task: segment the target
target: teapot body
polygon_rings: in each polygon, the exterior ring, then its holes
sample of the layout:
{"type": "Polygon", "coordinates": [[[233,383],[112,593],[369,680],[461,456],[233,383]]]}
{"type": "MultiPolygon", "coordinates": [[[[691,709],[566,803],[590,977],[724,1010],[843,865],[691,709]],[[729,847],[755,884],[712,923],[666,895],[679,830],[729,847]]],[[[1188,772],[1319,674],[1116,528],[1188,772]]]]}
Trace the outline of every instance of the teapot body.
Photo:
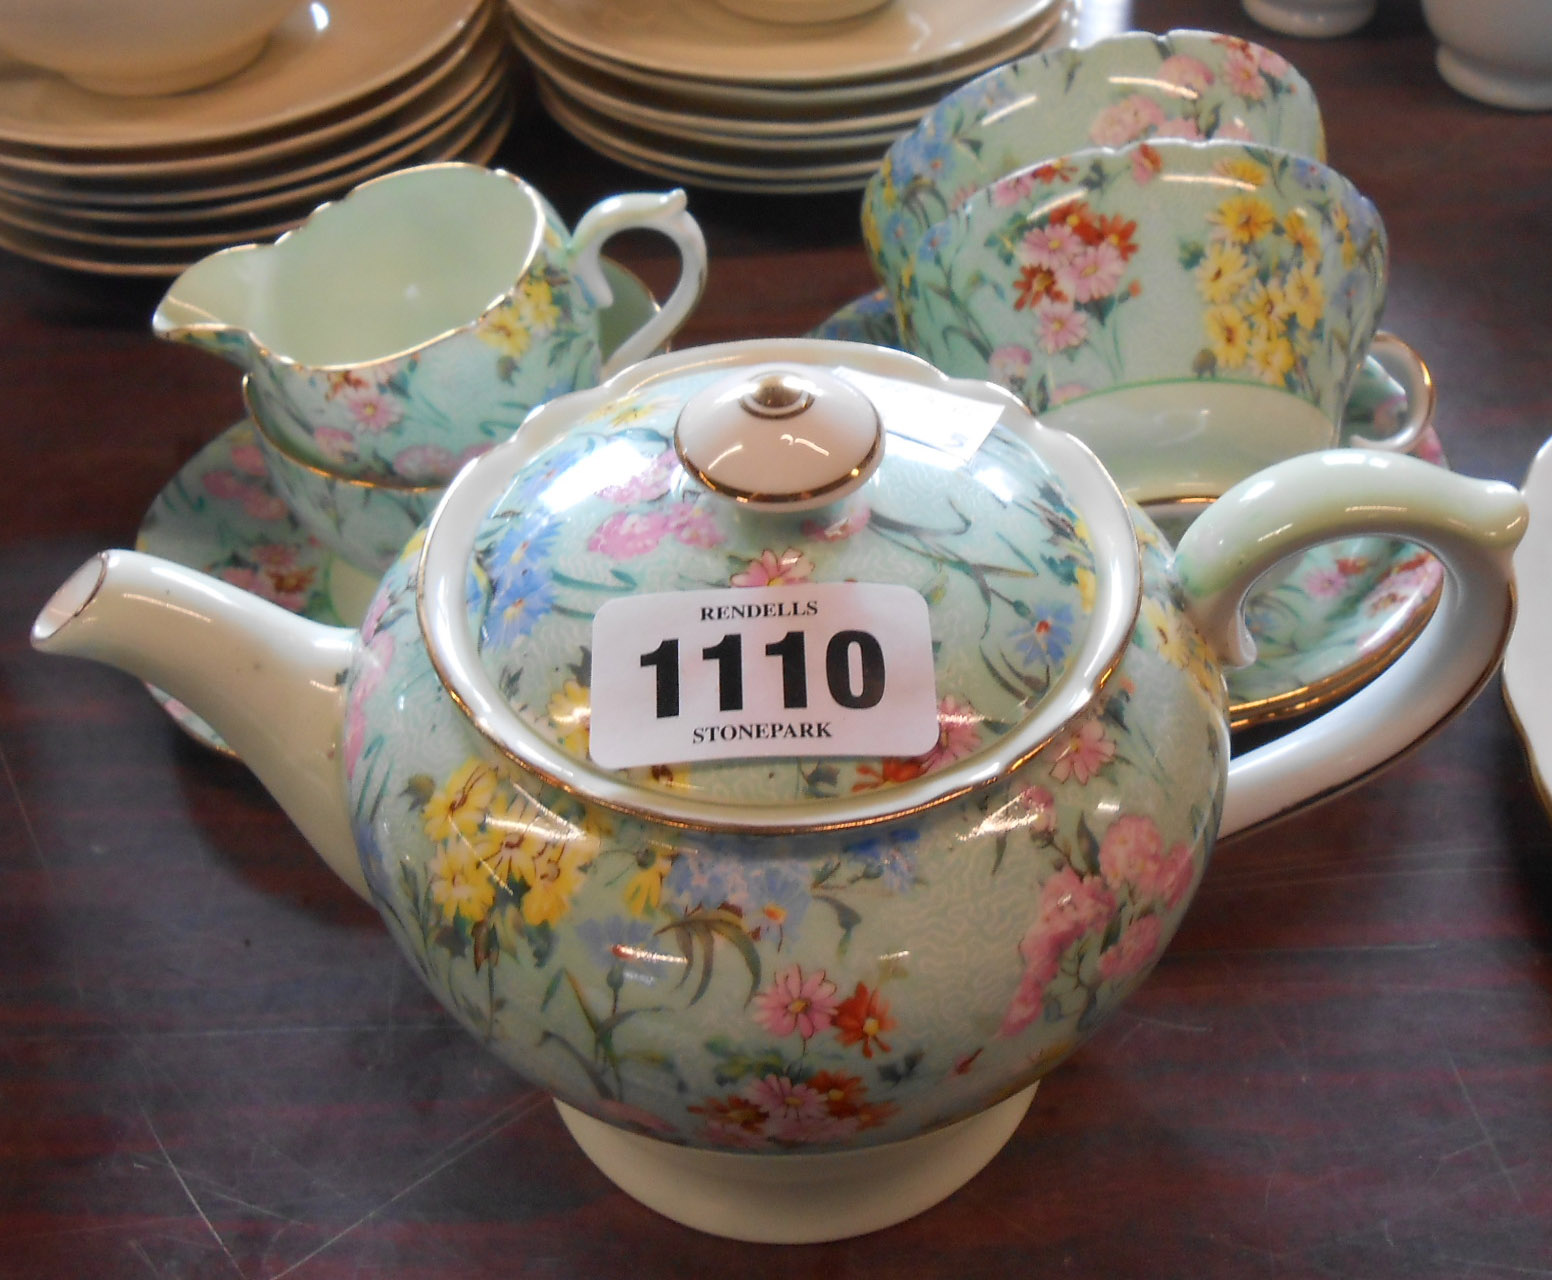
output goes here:
{"type": "MultiPolygon", "coordinates": [[[[688,829],[605,808],[538,777],[475,731],[438,679],[418,629],[416,546],[388,573],[369,613],[348,690],[344,769],[366,881],[398,944],[456,1019],[527,1078],[578,1110],[617,1126],[688,1145],[747,1151],[818,1151],[906,1139],[982,1111],[1041,1077],[1096,1028],[1152,968],[1178,924],[1208,860],[1223,798],[1228,751],[1223,678],[1182,614],[1167,547],[1141,512],[1133,512],[1144,559],[1144,587],[1132,638],[1089,711],[1006,776],[918,811],[850,828],[779,834],[688,829]]],[[[974,709],[941,688],[940,738],[932,752],[914,758],[770,760],[769,776],[795,791],[845,792],[932,771],[975,745],[974,709]]],[[[579,650],[547,711],[558,735],[586,733],[590,655],[579,650]]],[[[754,525],[747,544],[716,547],[732,564],[773,554],[754,525]]],[[[564,607],[580,576],[563,574],[547,607],[564,607]]],[[[664,768],[643,781],[669,789],[685,781],[664,768]]],[[[583,519],[565,534],[586,543],[598,530],[583,519]]],[[[811,548],[805,571],[823,576],[822,552],[811,548]]]]}

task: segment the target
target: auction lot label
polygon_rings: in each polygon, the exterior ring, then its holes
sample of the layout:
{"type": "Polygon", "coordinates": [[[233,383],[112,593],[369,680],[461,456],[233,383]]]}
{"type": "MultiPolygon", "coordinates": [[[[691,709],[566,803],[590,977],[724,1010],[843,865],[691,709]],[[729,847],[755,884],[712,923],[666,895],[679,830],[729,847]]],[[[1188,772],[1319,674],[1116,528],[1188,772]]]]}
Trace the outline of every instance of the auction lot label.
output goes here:
{"type": "Polygon", "coordinates": [[[914,756],[930,750],[938,740],[937,706],[928,611],[924,598],[912,588],[890,584],[831,583],[659,593],[615,599],[601,607],[593,622],[590,755],[601,767],[616,768],[747,757],[914,756]]]}

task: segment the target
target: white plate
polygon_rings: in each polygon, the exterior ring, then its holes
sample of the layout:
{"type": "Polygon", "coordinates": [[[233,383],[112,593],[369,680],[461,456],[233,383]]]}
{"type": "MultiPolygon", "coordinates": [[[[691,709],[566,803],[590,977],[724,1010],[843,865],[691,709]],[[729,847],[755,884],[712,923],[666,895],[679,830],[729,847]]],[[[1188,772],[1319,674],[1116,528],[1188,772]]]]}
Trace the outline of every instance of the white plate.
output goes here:
{"type": "Polygon", "coordinates": [[[703,105],[707,110],[728,109],[753,117],[766,112],[789,120],[819,113],[832,115],[863,110],[877,112],[922,103],[930,105],[950,87],[1038,47],[1070,40],[1074,26],[1068,6],[1058,0],[1040,8],[1033,19],[1014,28],[1003,38],[956,57],[932,62],[909,73],[901,72],[880,79],[851,82],[793,83],[774,85],[737,80],[714,80],[666,75],[632,64],[604,58],[585,48],[568,43],[523,22],[518,0],[508,0],[513,25],[529,44],[539,43],[575,62],[613,76],[651,94],[668,96],[682,104],[703,105]]]}
{"type": "Polygon", "coordinates": [[[204,89],[176,95],[112,97],[90,93],[53,74],[7,62],[0,69],[0,140],[40,147],[87,151],[108,148],[191,146],[296,123],[373,93],[430,61],[479,17],[486,0],[314,0],[299,7],[275,32],[262,55],[241,72],[204,89]]]}
{"type": "MultiPolygon", "coordinates": [[[[203,254],[189,241],[178,248],[151,249],[138,242],[112,246],[96,245],[56,234],[25,229],[0,216],[0,248],[49,265],[94,274],[124,277],[173,277],[203,254]]],[[[484,115],[444,147],[413,158],[410,163],[424,163],[444,159],[458,159],[485,165],[493,158],[512,124],[513,98],[504,94],[488,117],[484,115]]],[[[310,206],[291,223],[270,228],[243,228],[231,232],[227,244],[264,239],[288,229],[312,210],[310,206]]]]}
{"type": "Polygon", "coordinates": [[[1552,562],[1552,439],[1542,446],[1528,471],[1523,490],[1531,514],[1528,529],[1514,556],[1518,611],[1505,653],[1502,674],[1503,696],[1522,740],[1544,805],[1552,812],[1552,562]]]}

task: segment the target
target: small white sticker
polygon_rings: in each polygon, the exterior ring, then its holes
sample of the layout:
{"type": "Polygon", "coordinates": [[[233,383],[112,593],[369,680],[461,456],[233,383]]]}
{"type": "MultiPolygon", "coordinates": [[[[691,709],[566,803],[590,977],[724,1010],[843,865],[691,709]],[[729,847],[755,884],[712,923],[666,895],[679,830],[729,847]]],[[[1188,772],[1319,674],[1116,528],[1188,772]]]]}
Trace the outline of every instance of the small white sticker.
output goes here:
{"type": "Polygon", "coordinates": [[[974,456],[1009,407],[933,388],[843,368],[836,372],[868,397],[890,431],[951,454],[964,464],[974,456]]]}
{"type": "Polygon", "coordinates": [[[602,606],[593,622],[590,755],[601,767],[618,768],[741,757],[914,756],[930,750],[938,740],[937,705],[928,609],[921,594],[894,584],[829,583],[772,587],[716,589],[622,597],[602,606]]]}

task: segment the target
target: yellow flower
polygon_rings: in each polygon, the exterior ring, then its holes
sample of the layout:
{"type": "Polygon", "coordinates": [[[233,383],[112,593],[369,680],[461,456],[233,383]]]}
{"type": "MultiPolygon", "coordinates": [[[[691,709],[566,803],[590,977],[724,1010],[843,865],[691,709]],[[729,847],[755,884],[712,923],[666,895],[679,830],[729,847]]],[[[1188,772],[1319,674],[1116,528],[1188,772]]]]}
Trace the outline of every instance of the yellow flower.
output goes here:
{"type": "Polygon", "coordinates": [[[1295,250],[1304,256],[1319,261],[1321,250],[1317,232],[1310,224],[1306,214],[1301,210],[1295,209],[1288,212],[1284,219],[1283,230],[1295,250]]]}
{"type": "Polygon", "coordinates": [[[523,281],[516,303],[518,311],[530,332],[545,331],[554,327],[560,316],[559,308],[554,299],[553,290],[549,282],[542,278],[530,278],[523,281]]]}
{"type": "Polygon", "coordinates": [[[1248,356],[1250,336],[1250,323],[1236,307],[1224,305],[1211,308],[1205,313],[1204,321],[1210,348],[1220,367],[1230,369],[1237,368],[1243,364],[1248,356]]]}
{"type": "Polygon", "coordinates": [[[1204,300],[1212,304],[1228,304],[1253,278],[1253,268],[1243,251],[1235,246],[1219,242],[1208,242],[1204,259],[1196,269],[1197,288],[1204,300]]]}
{"type": "Polygon", "coordinates": [[[493,768],[478,758],[471,757],[450,776],[422,807],[425,834],[434,841],[469,837],[478,829],[496,793],[497,775],[493,768]]]}
{"type": "Polygon", "coordinates": [[[672,866],[672,859],[658,850],[650,850],[651,862],[640,867],[626,882],[624,894],[627,907],[633,916],[641,917],[660,906],[663,884],[672,866]]]}
{"type": "Polygon", "coordinates": [[[1154,597],[1146,595],[1142,602],[1138,622],[1153,637],[1158,653],[1172,664],[1186,670],[1191,660],[1191,653],[1186,629],[1177,613],[1154,597]]]}
{"type": "Polygon", "coordinates": [[[1308,264],[1289,274],[1284,281],[1283,294],[1288,313],[1306,330],[1312,330],[1318,325],[1325,311],[1326,303],[1324,289],[1313,264],[1308,264]]]}
{"type": "Polygon", "coordinates": [[[1247,245],[1269,234],[1276,225],[1275,214],[1269,202],[1261,196],[1248,194],[1230,196],[1207,220],[1215,229],[1215,237],[1243,245],[1247,245]]]}
{"type": "Polygon", "coordinates": [[[1097,587],[1097,581],[1095,573],[1089,568],[1078,565],[1075,569],[1076,584],[1078,588],[1082,610],[1086,614],[1091,614],[1095,603],[1097,587]]]}
{"type": "Polygon", "coordinates": [[[497,885],[468,844],[456,838],[440,846],[427,866],[428,882],[432,898],[442,909],[445,919],[451,924],[460,914],[472,924],[484,918],[495,901],[497,885]]]}
{"type": "Polygon", "coordinates": [[[1257,328],[1249,346],[1248,358],[1251,369],[1260,380],[1274,386],[1283,386],[1287,375],[1293,368],[1297,358],[1292,343],[1281,333],[1257,328]]]}
{"type": "Polygon", "coordinates": [[[574,754],[581,755],[586,753],[589,743],[590,709],[590,691],[574,679],[568,679],[561,690],[552,696],[547,707],[547,714],[556,731],[559,743],[574,754]]]}
{"type": "Polygon", "coordinates": [[[1276,282],[1265,284],[1257,281],[1240,304],[1247,318],[1257,331],[1277,335],[1283,331],[1289,311],[1281,285],[1276,282]]]}
{"type": "Polygon", "coordinates": [[[583,872],[597,854],[597,840],[578,831],[579,839],[545,844],[538,848],[532,857],[520,857],[515,861],[528,890],[522,898],[523,919],[531,925],[555,923],[569,911],[572,898],[583,881],[583,872]]]}
{"type": "Polygon", "coordinates": [[[1217,173],[1252,186],[1263,186],[1269,177],[1267,168],[1245,156],[1220,162],[1214,167],[1217,173]]]}

